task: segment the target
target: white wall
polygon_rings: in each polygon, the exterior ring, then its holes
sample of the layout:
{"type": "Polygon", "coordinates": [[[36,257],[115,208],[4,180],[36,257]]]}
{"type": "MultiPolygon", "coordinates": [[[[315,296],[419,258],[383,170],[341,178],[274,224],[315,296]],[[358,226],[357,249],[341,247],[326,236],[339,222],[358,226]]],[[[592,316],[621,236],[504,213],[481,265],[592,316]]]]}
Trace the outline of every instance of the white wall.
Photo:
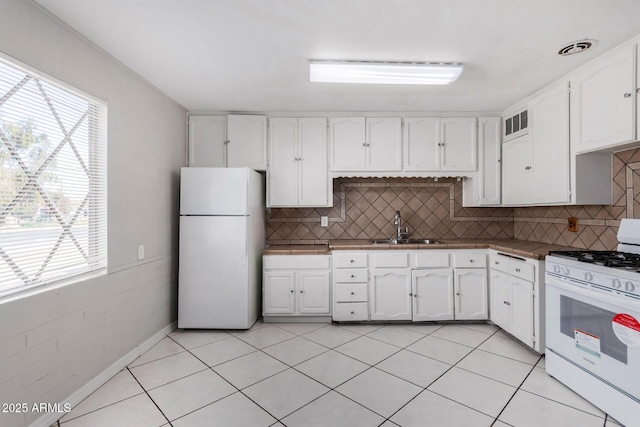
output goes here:
{"type": "MultiPolygon", "coordinates": [[[[185,162],[186,110],[30,2],[23,0],[0,0],[0,51],[107,102],[108,106],[108,275],[9,301],[0,301],[0,403],[61,403],[101,372],[176,319],[177,228],[179,169],[185,162]],[[138,244],[145,244],[145,261],[137,261],[138,244]]],[[[0,412],[0,426],[28,426],[43,414],[9,414],[0,412]]]]}

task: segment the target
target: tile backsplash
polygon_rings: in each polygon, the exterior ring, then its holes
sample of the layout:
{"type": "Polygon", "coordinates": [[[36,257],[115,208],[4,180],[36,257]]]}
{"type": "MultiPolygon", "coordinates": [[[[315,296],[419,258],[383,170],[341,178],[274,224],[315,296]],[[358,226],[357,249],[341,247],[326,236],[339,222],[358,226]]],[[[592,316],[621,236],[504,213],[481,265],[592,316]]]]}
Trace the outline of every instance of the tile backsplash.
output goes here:
{"type": "Polygon", "coordinates": [[[640,148],[616,153],[613,157],[613,204],[604,206],[596,205],[510,208],[462,208],[462,183],[454,178],[436,180],[432,178],[346,178],[334,179],[334,208],[306,208],[272,209],[267,217],[267,238],[270,244],[287,243],[322,243],[332,239],[368,239],[389,238],[395,236],[394,215],[396,210],[401,212],[404,225],[409,227],[412,238],[510,238],[591,249],[615,249],[617,229],[622,218],[640,218],[640,148]],[[576,217],[579,221],[579,232],[568,232],[567,217],[576,217]],[[329,216],[329,227],[320,227],[320,216],[329,216]]]}
{"type": "Polygon", "coordinates": [[[284,209],[272,209],[267,220],[267,238],[270,243],[318,243],[333,239],[367,239],[390,238],[395,236],[396,228],[393,224],[395,212],[400,211],[403,221],[403,227],[409,227],[410,238],[513,238],[513,208],[462,208],[462,182],[452,178],[436,180],[432,178],[334,178],[334,208],[284,209]],[[329,216],[329,227],[320,227],[320,216],[329,216]]]}

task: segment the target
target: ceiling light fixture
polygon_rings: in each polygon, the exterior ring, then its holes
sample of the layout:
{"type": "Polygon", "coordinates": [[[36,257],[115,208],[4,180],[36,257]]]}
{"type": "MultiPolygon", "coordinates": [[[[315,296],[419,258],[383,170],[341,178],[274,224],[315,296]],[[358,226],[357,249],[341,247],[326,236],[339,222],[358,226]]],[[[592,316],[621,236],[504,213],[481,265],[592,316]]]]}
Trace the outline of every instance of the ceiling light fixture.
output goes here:
{"type": "Polygon", "coordinates": [[[456,63],[428,63],[406,62],[371,62],[310,60],[310,82],[348,83],[381,84],[416,85],[446,85],[455,81],[460,76],[464,65],[456,63]]]}

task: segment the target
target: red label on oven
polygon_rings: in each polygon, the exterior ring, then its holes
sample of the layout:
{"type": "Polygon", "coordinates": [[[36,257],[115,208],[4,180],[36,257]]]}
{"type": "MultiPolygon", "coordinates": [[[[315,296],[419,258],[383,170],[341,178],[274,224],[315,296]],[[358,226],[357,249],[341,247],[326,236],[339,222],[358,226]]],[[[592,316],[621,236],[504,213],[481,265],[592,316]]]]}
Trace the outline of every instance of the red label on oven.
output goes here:
{"type": "Polygon", "coordinates": [[[618,314],[613,318],[612,323],[613,330],[617,338],[623,343],[630,347],[640,347],[640,322],[632,316],[628,314],[622,313],[623,314],[618,314]]]}
{"type": "Polygon", "coordinates": [[[613,322],[619,324],[636,331],[640,332],[640,323],[632,316],[628,314],[618,314],[613,318],[613,322]]]}

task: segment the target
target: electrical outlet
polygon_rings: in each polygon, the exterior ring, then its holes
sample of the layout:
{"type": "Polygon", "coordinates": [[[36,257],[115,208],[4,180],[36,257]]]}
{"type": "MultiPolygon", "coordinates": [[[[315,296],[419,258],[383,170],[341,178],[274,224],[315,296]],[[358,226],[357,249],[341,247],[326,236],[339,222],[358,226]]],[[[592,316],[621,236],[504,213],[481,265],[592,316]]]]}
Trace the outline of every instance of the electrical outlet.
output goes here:
{"type": "Polygon", "coordinates": [[[321,216],[321,227],[328,227],[328,216],[321,216]]]}
{"type": "Polygon", "coordinates": [[[578,222],[579,222],[578,218],[574,217],[570,217],[567,219],[568,223],[568,231],[571,232],[578,232],[579,227],[578,226],[578,222]]]}
{"type": "Polygon", "coordinates": [[[138,256],[138,260],[140,260],[144,259],[144,245],[139,245],[137,250],[138,256]]]}

